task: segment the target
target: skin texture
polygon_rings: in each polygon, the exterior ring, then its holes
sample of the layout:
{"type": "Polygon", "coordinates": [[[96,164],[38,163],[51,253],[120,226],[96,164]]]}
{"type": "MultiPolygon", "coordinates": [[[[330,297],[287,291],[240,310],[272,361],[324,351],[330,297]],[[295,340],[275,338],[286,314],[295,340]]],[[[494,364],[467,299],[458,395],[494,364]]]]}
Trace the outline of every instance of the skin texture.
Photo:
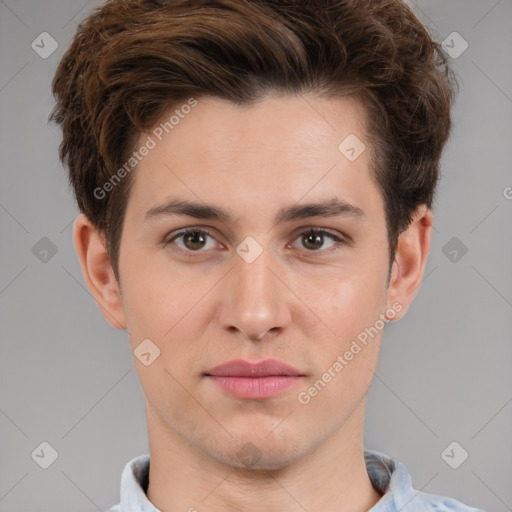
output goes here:
{"type": "Polygon", "coordinates": [[[388,247],[383,200],[368,171],[369,149],[352,162],[338,151],[339,143],[352,133],[365,142],[364,107],[349,98],[329,100],[308,96],[270,96],[244,109],[219,99],[200,97],[197,106],[139,163],[128,204],[120,245],[120,286],[116,281],[100,235],[82,213],[74,223],[74,242],[86,281],[108,323],[129,331],[132,351],[147,337],[160,349],[160,356],[148,366],[133,358],[145,394],[151,459],[148,498],[161,510],[237,511],[364,511],[381,498],[369,480],[363,457],[364,401],[378,361],[382,330],[315,396],[305,405],[296,397],[318,380],[366,327],[374,326],[380,315],[397,320],[405,314],[422,280],[430,243],[432,212],[423,205],[417,210],[408,229],[401,234],[388,288],[388,247]],[[256,361],[274,357],[295,367],[305,374],[298,384],[269,400],[243,400],[227,395],[202,374],[217,365],[238,358],[256,361]],[[336,197],[362,208],[366,217],[313,217],[274,224],[279,208],[336,197]],[[147,210],[172,198],[207,203],[227,209],[233,219],[228,222],[169,215],[143,223],[147,210]],[[164,246],[161,242],[187,226],[210,230],[202,245],[183,236],[164,246]],[[251,264],[241,258],[235,249],[250,235],[264,250],[251,264]],[[349,241],[328,253],[334,242],[325,234],[317,245],[308,242],[307,228],[320,228],[349,241]],[[240,458],[240,450],[253,450],[259,460],[249,468],[240,458]]]}

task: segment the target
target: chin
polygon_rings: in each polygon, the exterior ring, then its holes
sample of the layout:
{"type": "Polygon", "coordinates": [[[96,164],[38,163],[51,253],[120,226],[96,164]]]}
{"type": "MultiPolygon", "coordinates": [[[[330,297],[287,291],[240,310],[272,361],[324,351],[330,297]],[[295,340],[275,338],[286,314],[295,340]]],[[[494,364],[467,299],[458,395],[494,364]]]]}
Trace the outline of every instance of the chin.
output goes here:
{"type": "Polygon", "coordinates": [[[293,442],[290,438],[286,439],[279,438],[272,434],[268,435],[266,434],[262,435],[261,431],[253,436],[246,434],[236,436],[228,445],[222,446],[216,445],[212,451],[210,451],[211,456],[221,463],[236,468],[245,469],[252,471],[278,470],[286,467],[300,459],[304,454],[304,443],[293,442]]]}

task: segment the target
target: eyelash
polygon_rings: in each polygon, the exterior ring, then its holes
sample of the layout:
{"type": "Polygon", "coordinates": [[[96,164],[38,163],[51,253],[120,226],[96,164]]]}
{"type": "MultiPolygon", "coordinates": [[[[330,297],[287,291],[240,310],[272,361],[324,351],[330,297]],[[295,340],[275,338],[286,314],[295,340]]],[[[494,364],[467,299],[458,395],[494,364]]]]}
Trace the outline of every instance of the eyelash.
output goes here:
{"type": "MultiPolygon", "coordinates": [[[[340,248],[340,246],[347,245],[348,241],[333,234],[324,229],[318,228],[307,228],[298,234],[294,241],[305,234],[320,235],[330,238],[335,242],[329,249],[323,250],[304,250],[311,255],[316,256],[319,252],[322,255],[328,254],[340,248]]],[[[169,239],[167,234],[162,242],[162,246],[166,247],[174,242],[178,238],[193,233],[205,234],[214,239],[213,235],[205,228],[201,229],[194,227],[186,228],[176,233],[173,237],[169,239]]],[[[184,253],[186,257],[193,257],[197,253],[207,252],[203,250],[194,251],[183,249],[178,247],[177,250],[184,253]]]]}

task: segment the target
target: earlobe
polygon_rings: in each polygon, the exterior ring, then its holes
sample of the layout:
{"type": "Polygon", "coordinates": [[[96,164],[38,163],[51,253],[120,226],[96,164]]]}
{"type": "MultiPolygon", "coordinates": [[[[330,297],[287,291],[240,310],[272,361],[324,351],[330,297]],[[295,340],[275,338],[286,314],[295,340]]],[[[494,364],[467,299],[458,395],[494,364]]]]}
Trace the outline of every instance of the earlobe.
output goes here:
{"type": "Polygon", "coordinates": [[[126,329],[126,323],[118,284],[111,267],[110,260],[100,233],[84,214],[79,214],[74,223],[73,236],[75,248],[77,253],[85,280],[99,308],[108,322],[113,326],[120,329],[126,329]]]}
{"type": "Polygon", "coordinates": [[[433,216],[431,210],[425,205],[421,205],[414,214],[411,222],[405,231],[400,234],[387,293],[387,307],[390,308],[395,301],[401,304],[400,312],[393,319],[398,319],[405,315],[417,292],[422,281],[430,246],[430,239],[433,216]]]}

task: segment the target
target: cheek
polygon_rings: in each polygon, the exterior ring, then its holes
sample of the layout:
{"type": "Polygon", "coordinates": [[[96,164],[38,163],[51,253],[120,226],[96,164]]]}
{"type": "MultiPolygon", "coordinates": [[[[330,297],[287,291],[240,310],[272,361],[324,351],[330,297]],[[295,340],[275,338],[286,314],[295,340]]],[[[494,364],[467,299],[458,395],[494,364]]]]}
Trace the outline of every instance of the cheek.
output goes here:
{"type": "Polygon", "coordinates": [[[329,387],[331,391],[324,394],[324,400],[338,400],[334,390],[348,387],[357,391],[356,396],[364,392],[370,383],[372,374],[367,368],[376,368],[383,325],[380,315],[385,311],[385,276],[381,279],[372,274],[360,275],[354,272],[351,276],[345,275],[333,276],[329,279],[318,281],[314,287],[316,291],[311,303],[320,320],[312,336],[314,340],[316,356],[315,373],[316,379],[329,370],[336,375],[329,387]],[[345,361],[337,364],[333,368],[340,355],[345,361]]]}
{"type": "MultiPolygon", "coordinates": [[[[174,271],[163,276],[155,272],[139,273],[132,279],[127,287],[127,310],[131,313],[129,320],[130,339],[135,358],[137,354],[137,348],[143,340],[148,339],[157,346],[158,358],[152,363],[153,369],[149,372],[139,361],[135,361],[137,366],[141,366],[139,374],[142,383],[154,390],[160,388],[165,397],[171,392],[178,397],[181,389],[177,382],[185,383],[191,379],[190,372],[195,375],[202,363],[201,354],[203,345],[197,341],[203,339],[213,311],[207,295],[208,290],[213,285],[207,280],[192,280],[174,271]]],[[[154,397],[158,398],[158,390],[154,397]]]]}
{"type": "Polygon", "coordinates": [[[188,312],[193,313],[194,305],[199,301],[201,294],[201,287],[185,277],[184,273],[177,268],[172,268],[168,262],[164,262],[152,255],[142,253],[138,257],[134,257],[127,265],[126,274],[127,278],[124,284],[123,294],[126,299],[123,304],[131,325],[131,335],[136,338],[141,336],[156,339],[162,343],[176,328],[180,327],[180,319],[186,316],[188,312]]]}
{"type": "Polygon", "coordinates": [[[320,328],[327,334],[315,336],[315,357],[314,374],[309,380],[307,387],[301,390],[303,394],[297,397],[301,404],[307,403],[309,411],[322,417],[330,416],[337,425],[344,422],[367,392],[377,365],[381,339],[384,325],[379,316],[384,310],[385,302],[381,292],[382,285],[371,279],[358,279],[353,277],[334,281],[336,285],[325,286],[317,298],[318,311],[323,321],[330,329],[320,328]]]}
{"type": "Polygon", "coordinates": [[[136,272],[127,287],[127,301],[126,308],[129,312],[129,321],[130,338],[137,373],[148,400],[152,405],[164,415],[169,414],[174,410],[190,407],[190,398],[182,387],[190,378],[189,374],[196,358],[198,348],[194,341],[199,337],[201,316],[207,314],[200,299],[204,292],[201,287],[195,287],[189,282],[181,282],[182,278],[163,277],[154,272],[136,272]],[[144,358],[138,357],[147,351],[154,360],[148,365],[144,365],[144,358]]]}
{"type": "Polygon", "coordinates": [[[368,273],[364,275],[353,274],[349,276],[345,275],[335,276],[314,287],[318,290],[313,303],[318,314],[335,333],[335,336],[352,336],[377,320],[385,305],[385,276],[377,279],[368,273]]]}

